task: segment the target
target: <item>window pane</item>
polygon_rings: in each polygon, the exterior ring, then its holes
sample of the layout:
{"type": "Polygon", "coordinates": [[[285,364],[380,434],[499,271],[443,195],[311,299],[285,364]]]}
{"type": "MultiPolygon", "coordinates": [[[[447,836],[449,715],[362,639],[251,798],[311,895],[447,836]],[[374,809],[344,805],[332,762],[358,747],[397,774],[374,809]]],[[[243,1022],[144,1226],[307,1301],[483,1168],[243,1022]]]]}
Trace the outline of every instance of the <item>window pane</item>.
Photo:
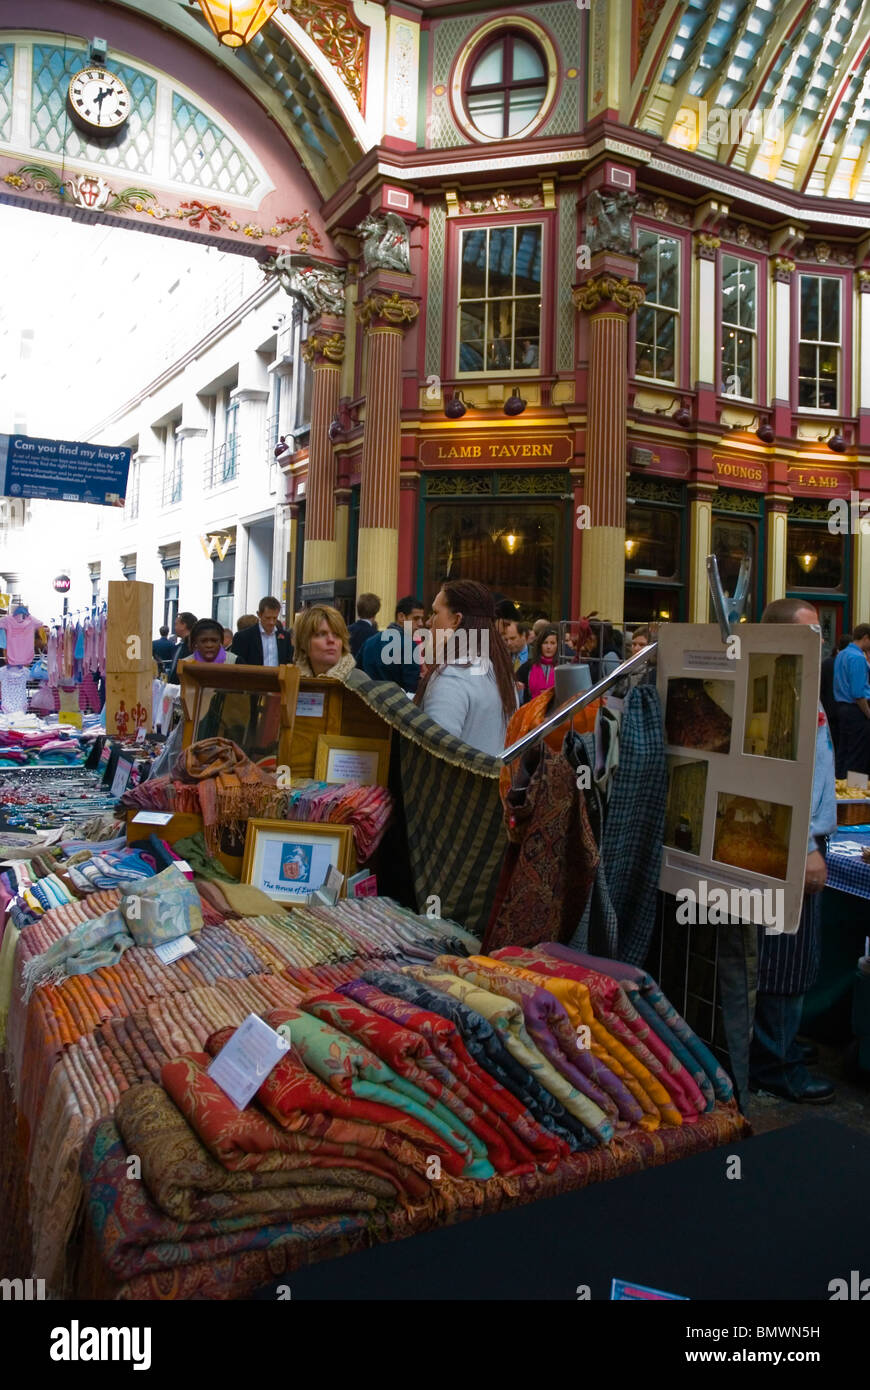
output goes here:
{"type": "Polygon", "coordinates": [[[738,323],[738,310],[739,290],[738,286],[739,272],[739,261],[735,257],[723,255],[721,262],[722,270],[722,317],[724,323],[738,323]]]}
{"type": "Polygon", "coordinates": [[[478,371],[484,368],[484,321],[485,307],[483,303],[463,306],[460,317],[460,344],[459,365],[460,371],[478,371]]]}
{"type": "Polygon", "coordinates": [[[739,322],[742,326],[754,330],[756,326],[756,268],[752,263],[743,262],[741,273],[740,315],[739,322]]]}
{"type": "Polygon", "coordinates": [[[445,577],[472,579],[511,596],[530,615],[538,609],[557,617],[562,610],[561,582],[562,576],[563,514],[561,503],[524,500],[469,504],[430,503],[427,508],[426,592],[434,594],[445,577]]]}
{"type": "Polygon", "coordinates": [[[530,338],[538,339],[540,330],[540,303],[535,300],[520,300],[516,302],[515,311],[516,334],[517,339],[530,338]]]}
{"type": "Polygon", "coordinates": [[[532,79],[545,76],[544,66],[540,52],[529,43],[519,39],[513,39],[513,79],[516,81],[532,79]]]}
{"type": "Polygon", "coordinates": [[[506,300],[489,305],[489,320],[487,338],[488,349],[487,356],[487,366],[493,369],[508,369],[512,367],[512,314],[513,300],[506,300]]]}
{"type": "Polygon", "coordinates": [[[659,289],[658,302],[673,308],[678,307],[678,243],[662,238],[659,242],[659,289]]]}
{"type": "Polygon", "coordinates": [[[834,410],[838,409],[838,378],[839,350],[830,348],[822,348],[818,350],[819,362],[819,375],[818,402],[819,408],[834,410]]]}
{"type": "Polygon", "coordinates": [[[508,126],[507,135],[516,135],[526,127],[534,118],[540,110],[546,95],[546,87],[535,87],[511,92],[509,98],[508,126]]]}
{"type": "Polygon", "coordinates": [[[476,94],[469,93],[467,100],[468,111],[474,125],[482,134],[495,138],[502,138],[504,134],[504,101],[503,92],[476,94]]]}
{"type": "Polygon", "coordinates": [[[801,525],[789,522],[787,528],[787,589],[841,589],[843,582],[843,536],[828,533],[826,526],[801,525]]]}
{"type": "Polygon", "coordinates": [[[513,294],[514,228],[492,228],[489,233],[490,239],[488,261],[489,270],[488,293],[490,298],[513,294]]]}
{"type": "Polygon", "coordinates": [[[817,340],[819,332],[819,282],[817,277],[807,276],[801,276],[801,320],[800,337],[805,340],[817,340]]]}
{"type": "Polygon", "coordinates": [[[475,87],[503,82],[503,57],[505,40],[501,39],[487,49],[475,65],[472,75],[470,85],[475,87]]]}
{"type": "Polygon", "coordinates": [[[460,299],[483,298],[485,294],[485,274],[486,232],[479,230],[463,231],[460,299]]]}
{"type": "Polygon", "coordinates": [[[515,293],[520,294],[539,294],[541,283],[541,250],[542,230],[539,225],[532,227],[522,227],[517,229],[516,268],[516,282],[515,293]]]}
{"type": "Polygon", "coordinates": [[[655,311],[649,304],[644,304],[636,313],[636,375],[643,376],[654,376],[654,365],[653,347],[655,339],[655,311]]]}
{"type": "Polygon", "coordinates": [[[821,280],[821,327],[820,336],[823,341],[839,343],[840,339],[839,304],[839,281],[829,278],[821,280]]]}
{"type": "Polygon", "coordinates": [[[628,507],[626,526],[626,573],[639,578],[679,578],[680,513],[636,504],[628,507]]]}
{"type": "Polygon", "coordinates": [[[656,317],[657,342],[656,363],[656,377],[673,382],[675,374],[675,339],[676,315],[657,312],[656,317]]]}

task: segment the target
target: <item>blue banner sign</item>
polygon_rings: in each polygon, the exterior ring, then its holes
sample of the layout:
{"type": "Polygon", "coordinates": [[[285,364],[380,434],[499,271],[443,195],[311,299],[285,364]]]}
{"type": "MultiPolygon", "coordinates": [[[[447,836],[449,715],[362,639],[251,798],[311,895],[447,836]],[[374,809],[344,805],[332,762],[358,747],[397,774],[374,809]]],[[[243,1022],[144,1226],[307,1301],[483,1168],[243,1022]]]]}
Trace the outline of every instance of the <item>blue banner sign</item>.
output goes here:
{"type": "Polygon", "coordinates": [[[132,450],[126,447],[111,447],[99,444],[0,434],[0,496],[78,502],[123,507],[132,450]]]}

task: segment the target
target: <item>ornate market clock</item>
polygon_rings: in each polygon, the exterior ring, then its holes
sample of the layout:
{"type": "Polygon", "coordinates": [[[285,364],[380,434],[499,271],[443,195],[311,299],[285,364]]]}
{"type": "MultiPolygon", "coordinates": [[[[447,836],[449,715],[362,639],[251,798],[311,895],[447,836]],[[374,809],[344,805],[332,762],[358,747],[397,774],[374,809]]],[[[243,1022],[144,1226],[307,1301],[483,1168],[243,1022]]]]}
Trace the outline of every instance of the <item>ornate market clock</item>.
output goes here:
{"type": "Polygon", "coordinates": [[[76,124],[87,134],[114,134],[122,128],[130,115],[132,102],[129,90],[118,76],[99,66],[90,66],[77,71],[70,79],[67,100],[70,114],[76,124]]]}

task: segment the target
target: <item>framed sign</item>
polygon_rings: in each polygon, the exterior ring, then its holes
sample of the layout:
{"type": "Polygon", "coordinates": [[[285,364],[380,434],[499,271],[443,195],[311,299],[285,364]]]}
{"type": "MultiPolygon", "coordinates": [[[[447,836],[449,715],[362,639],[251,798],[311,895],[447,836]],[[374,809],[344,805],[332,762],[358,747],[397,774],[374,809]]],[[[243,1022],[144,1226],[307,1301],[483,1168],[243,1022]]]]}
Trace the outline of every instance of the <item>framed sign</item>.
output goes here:
{"type": "Polygon", "coordinates": [[[314,779],[330,783],[357,782],[363,785],[387,785],[388,778],[390,741],[329,734],[321,734],[317,741],[314,779]]]}
{"type": "Polygon", "coordinates": [[[797,930],[803,895],[818,722],[821,639],[819,628],[797,624],[742,624],[727,648],[716,625],[663,625],[658,634],[657,681],[664,714],[668,783],[660,889],[704,911],[697,919],[689,914],[677,921],[754,921],[776,932],[797,930]]]}
{"type": "Polygon", "coordinates": [[[346,879],[351,869],[353,849],[353,832],[351,826],[255,819],[248,822],[241,881],[254,885],[274,900],[290,904],[307,902],[310,894],[324,885],[331,868],[337,869],[346,879]]]}

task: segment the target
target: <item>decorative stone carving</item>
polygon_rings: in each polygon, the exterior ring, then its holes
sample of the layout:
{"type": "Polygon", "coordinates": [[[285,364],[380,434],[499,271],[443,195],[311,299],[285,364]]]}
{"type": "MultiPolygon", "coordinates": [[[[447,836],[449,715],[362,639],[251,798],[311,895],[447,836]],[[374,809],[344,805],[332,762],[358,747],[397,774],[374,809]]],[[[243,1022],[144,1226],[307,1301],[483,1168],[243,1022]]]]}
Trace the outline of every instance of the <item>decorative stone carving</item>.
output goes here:
{"type": "Polygon", "coordinates": [[[604,274],[592,277],[574,291],[572,296],[576,308],[588,312],[595,310],[601,303],[612,302],[628,315],[632,314],[644,303],[645,291],[640,284],[629,281],[627,277],[620,277],[604,274]]]}
{"type": "Polygon", "coordinates": [[[344,358],[345,348],[345,339],[340,333],[334,333],[330,335],[313,333],[302,346],[302,354],[305,361],[309,366],[315,365],[318,357],[325,358],[330,364],[341,364],[344,358]]]}
{"type": "Polygon", "coordinates": [[[325,313],[343,316],[345,311],[344,288],[344,275],[334,267],[320,264],[294,264],[293,253],[278,253],[261,262],[261,268],[266,275],[276,277],[288,295],[302,300],[311,315],[325,313]]]}
{"type": "Polygon", "coordinates": [[[787,257],[781,256],[775,256],[772,261],[772,277],[775,282],[784,283],[789,283],[792,275],[796,267],[796,262],[787,257]]]}
{"type": "Polygon", "coordinates": [[[369,213],[355,230],[361,236],[365,272],[380,269],[410,272],[409,230],[404,220],[396,213],[369,213]]]}
{"type": "Polygon", "coordinates": [[[695,238],[695,254],[698,259],[711,261],[715,260],[717,250],[721,245],[721,238],[709,232],[700,231],[695,238]]]}
{"type": "Polygon", "coordinates": [[[858,292],[862,294],[870,293],[870,269],[862,269],[857,270],[857,284],[858,292]]]}
{"type": "Polygon", "coordinates": [[[395,290],[391,295],[371,294],[356,307],[357,320],[366,328],[371,328],[378,319],[389,325],[411,324],[419,315],[419,306],[411,300],[400,296],[395,290]]]}
{"type": "Polygon", "coordinates": [[[624,191],[603,195],[596,189],[589,194],[585,203],[586,242],[591,252],[608,251],[624,254],[637,255],[632,243],[631,217],[637,202],[637,195],[624,191]]]}

